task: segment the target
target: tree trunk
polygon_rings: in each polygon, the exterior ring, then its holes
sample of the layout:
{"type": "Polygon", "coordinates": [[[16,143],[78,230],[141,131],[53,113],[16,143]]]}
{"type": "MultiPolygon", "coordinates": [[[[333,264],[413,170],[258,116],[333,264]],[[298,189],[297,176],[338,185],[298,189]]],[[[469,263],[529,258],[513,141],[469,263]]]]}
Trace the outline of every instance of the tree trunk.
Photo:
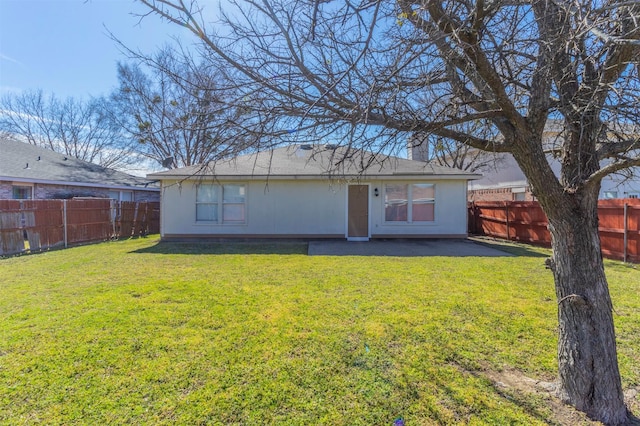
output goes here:
{"type": "Polygon", "coordinates": [[[561,384],[560,395],[565,402],[584,412],[592,418],[609,425],[618,425],[626,423],[629,414],[625,405],[618,366],[611,301],[603,263],[598,232],[597,189],[588,194],[565,194],[561,199],[543,206],[548,218],[552,240],[553,254],[550,263],[554,276],[558,305],[559,334],[558,351],[559,374],[561,384]]]}

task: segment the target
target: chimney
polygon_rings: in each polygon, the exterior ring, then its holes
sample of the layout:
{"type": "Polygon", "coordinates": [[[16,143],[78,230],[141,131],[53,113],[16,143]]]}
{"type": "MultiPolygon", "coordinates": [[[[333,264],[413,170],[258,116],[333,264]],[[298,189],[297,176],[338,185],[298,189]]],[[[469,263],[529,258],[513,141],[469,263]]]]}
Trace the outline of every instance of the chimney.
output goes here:
{"type": "Polygon", "coordinates": [[[429,150],[428,135],[423,133],[416,132],[411,135],[408,140],[407,145],[407,158],[410,160],[422,161],[426,162],[429,161],[429,150]]]}

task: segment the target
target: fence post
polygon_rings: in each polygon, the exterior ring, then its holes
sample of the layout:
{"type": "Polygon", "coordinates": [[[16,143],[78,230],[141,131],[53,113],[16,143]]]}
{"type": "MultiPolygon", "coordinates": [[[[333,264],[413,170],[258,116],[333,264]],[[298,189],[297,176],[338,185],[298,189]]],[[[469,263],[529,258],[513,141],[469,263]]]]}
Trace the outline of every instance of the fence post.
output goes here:
{"type": "Polygon", "coordinates": [[[20,231],[22,242],[23,247],[22,251],[27,253],[30,251],[30,247],[28,239],[28,235],[26,227],[27,226],[26,219],[24,201],[20,199],[19,203],[20,219],[20,231]]]}
{"type": "Polygon", "coordinates": [[[474,203],[469,201],[468,205],[467,226],[467,230],[468,234],[475,234],[475,220],[474,203]]]}
{"type": "Polygon", "coordinates": [[[63,201],[63,220],[64,240],[64,247],[68,249],[68,233],[67,212],[67,201],[65,198],[63,201]]]}
{"type": "Polygon", "coordinates": [[[623,225],[624,223],[623,242],[624,246],[623,253],[623,260],[626,264],[627,260],[628,254],[628,225],[627,221],[628,213],[628,205],[626,201],[624,202],[623,211],[623,225]]]}
{"type": "Polygon", "coordinates": [[[509,213],[508,202],[505,202],[505,211],[506,225],[507,241],[510,241],[510,232],[509,213]]]}
{"type": "Polygon", "coordinates": [[[117,205],[118,201],[114,199],[110,199],[110,213],[112,228],[112,234],[111,239],[118,239],[118,237],[116,233],[116,227],[117,209],[117,205]]]}

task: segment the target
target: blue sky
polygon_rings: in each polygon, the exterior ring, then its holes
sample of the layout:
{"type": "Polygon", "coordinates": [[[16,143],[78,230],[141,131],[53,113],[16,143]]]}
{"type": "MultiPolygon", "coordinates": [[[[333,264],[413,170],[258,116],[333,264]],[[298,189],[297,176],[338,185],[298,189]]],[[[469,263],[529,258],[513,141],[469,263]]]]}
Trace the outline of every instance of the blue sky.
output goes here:
{"type": "Polygon", "coordinates": [[[176,25],[162,21],[157,16],[149,16],[141,20],[131,14],[147,11],[144,7],[130,0],[0,0],[0,95],[7,93],[39,88],[60,97],[72,96],[78,98],[108,94],[117,84],[116,62],[125,58],[114,41],[108,37],[109,31],[131,48],[151,53],[176,36],[188,43],[196,40],[186,30],[176,25]]]}

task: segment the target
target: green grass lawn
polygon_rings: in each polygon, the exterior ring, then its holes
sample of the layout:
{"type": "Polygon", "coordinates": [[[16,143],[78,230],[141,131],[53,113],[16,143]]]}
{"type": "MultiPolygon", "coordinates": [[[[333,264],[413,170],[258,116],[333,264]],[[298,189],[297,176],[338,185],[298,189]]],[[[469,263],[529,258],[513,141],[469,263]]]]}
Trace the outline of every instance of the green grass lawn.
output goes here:
{"type": "MultiPolygon", "coordinates": [[[[305,244],[242,244],[222,245],[158,244],[156,237],[100,244],[0,260],[0,424],[165,424],[390,425],[401,416],[407,425],[440,424],[553,424],[558,422],[543,396],[499,388],[485,373],[513,370],[538,380],[554,380],[556,373],[556,304],[551,273],[544,268],[542,250],[513,247],[520,257],[488,258],[307,257],[305,244]]],[[[640,270],[617,262],[606,262],[615,311],[620,363],[624,389],[640,386],[640,270]]]]}

